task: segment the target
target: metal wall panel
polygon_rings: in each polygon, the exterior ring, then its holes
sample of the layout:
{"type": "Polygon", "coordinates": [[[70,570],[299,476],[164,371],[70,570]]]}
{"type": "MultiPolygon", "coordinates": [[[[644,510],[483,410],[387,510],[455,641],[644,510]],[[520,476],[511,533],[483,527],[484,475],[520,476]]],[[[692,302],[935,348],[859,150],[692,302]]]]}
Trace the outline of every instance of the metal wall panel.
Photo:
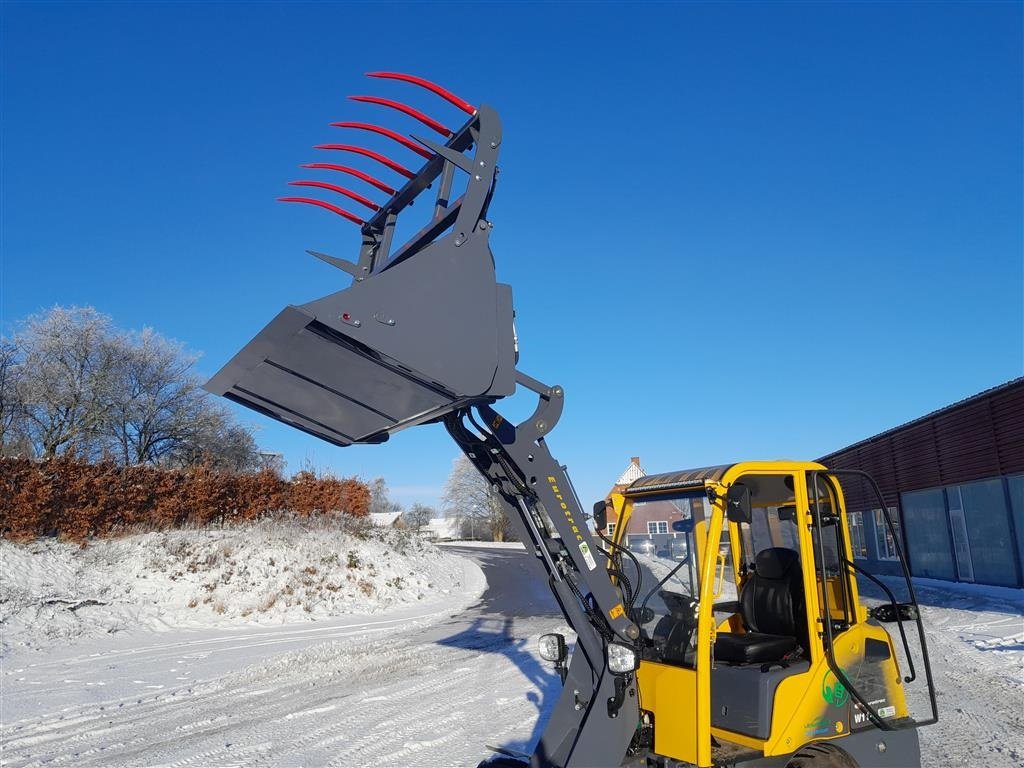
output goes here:
{"type": "MultiPolygon", "coordinates": [[[[943,507],[939,516],[934,500],[943,497],[942,488],[965,485],[1024,472],[1024,376],[818,459],[828,467],[861,469],[871,474],[879,485],[887,504],[895,504],[903,494],[929,490],[928,495],[916,497],[925,508],[904,510],[904,542],[909,551],[912,570],[919,575],[956,579],[957,572],[948,511],[943,507]]],[[[976,550],[972,559],[984,561],[977,572],[960,576],[991,584],[1020,584],[1024,576],[1024,515],[1011,505],[1012,514],[986,496],[986,503],[975,505],[975,512],[961,510],[966,533],[969,528],[970,550],[976,550]]],[[[844,485],[848,510],[866,512],[879,506],[867,487],[851,481],[844,485]]]]}
{"type": "Polygon", "coordinates": [[[1023,377],[823,457],[819,461],[833,468],[860,468],[872,474],[890,504],[903,492],[1024,472],[1024,377],[1023,377]]]}
{"type": "Polygon", "coordinates": [[[913,575],[933,578],[955,580],[957,575],[943,491],[938,489],[905,494],[902,501],[904,527],[907,532],[908,560],[913,575]]]}

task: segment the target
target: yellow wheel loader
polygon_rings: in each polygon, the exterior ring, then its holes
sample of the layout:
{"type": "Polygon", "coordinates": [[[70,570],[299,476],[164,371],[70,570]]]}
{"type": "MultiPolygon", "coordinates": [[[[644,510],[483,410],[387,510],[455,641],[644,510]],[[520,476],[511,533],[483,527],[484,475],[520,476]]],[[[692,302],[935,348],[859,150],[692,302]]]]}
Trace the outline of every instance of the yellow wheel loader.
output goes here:
{"type": "MultiPolygon", "coordinates": [[[[633,751],[645,750],[652,764],[822,766],[919,765],[915,723],[909,712],[904,686],[915,679],[916,671],[904,621],[919,634],[933,723],[935,712],[931,675],[915,602],[899,603],[882,580],[875,582],[890,599],[869,610],[860,600],[840,478],[847,476],[875,488],[869,477],[858,472],[831,472],[817,463],[778,461],[741,463],[642,477],[594,508],[597,531],[605,530],[610,512],[615,517],[614,534],[607,542],[612,570],[624,575],[623,558],[636,561],[635,572],[657,580],[641,597],[632,584],[626,589],[641,635],[634,674],[642,726],[633,751]],[[667,564],[635,545],[665,534],[682,538],[684,558],[667,564]],[[882,623],[896,623],[903,644],[896,645],[882,623]],[[909,669],[900,670],[900,651],[909,669]]],[[[558,640],[544,639],[545,656],[558,662],[558,640]]]]}
{"type": "MultiPolygon", "coordinates": [[[[745,463],[641,478],[610,500],[617,525],[614,538],[595,535],[565,469],[549,452],[548,439],[564,408],[564,392],[520,371],[511,286],[497,283],[489,238],[502,132],[495,109],[473,105],[431,82],[403,73],[375,72],[372,77],[426,90],[469,118],[455,129],[405,103],[372,96],[352,97],[366,109],[387,109],[431,131],[431,138],[401,133],[367,122],[334,122],[378,145],[322,144],[316,147],[377,163],[396,178],[385,180],[347,164],[309,163],[302,167],[342,174],[368,186],[358,191],[316,178],[290,184],[341,195],[370,211],[361,215],[319,198],[285,197],[282,201],[318,206],[359,227],[361,241],[355,261],[310,251],[352,279],[350,286],[300,305],[286,307],[207,383],[208,390],[336,445],[380,443],[405,427],[439,422],[504,501],[510,524],[546,571],[551,590],[576,638],[570,658],[566,637],[545,635],[540,654],[554,662],[564,686],[532,755],[500,755],[489,764],[592,768],[628,765],[910,766],[920,763],[916,728],[938,718],[925,641],[911,581],[901,554],[907,600],[899,601],[886,581],[864,574],[884,596],[870,611],[861,603],[840,486],[847,476],[813,463],[745,463]],[[916,640],[931,713],[921,720],[911,716],[904,687],[917,677],[908,629],[916,640]],[[631,544],[630,520],[654,522],[657,535],[673,534],[664,563],[650,562],[659,548],[631,544]],[[518,424],[507,421],[494,406],[520,389],[538,398],[533,415],[518,424]],[[421,164],[413,169],[383,153],[389,140],[421,164]],[[883,624],[897,627],[901,643],[895,644],[883,624]]],[[[594,509],[596,531],[604,532],[608,510],[603,501],[594,509]]],[[[540,262],[537,280],[549,280],[540,262]]]]}

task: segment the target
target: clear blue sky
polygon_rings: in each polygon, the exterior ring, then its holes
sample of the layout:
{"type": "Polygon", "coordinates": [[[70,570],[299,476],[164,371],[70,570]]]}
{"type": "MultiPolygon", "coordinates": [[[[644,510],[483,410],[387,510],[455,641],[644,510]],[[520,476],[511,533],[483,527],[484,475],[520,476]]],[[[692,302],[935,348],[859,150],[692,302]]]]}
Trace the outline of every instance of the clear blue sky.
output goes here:
{"type": "MultiPolygon", "coordinates": [[[[2,7],[3,88],[2,319],[5,329],[26,314],[56,304],[92,304],[126,328],[149,325],[203,353],[201,369],[211,375],[285,304],[305,302],[348,285],[347,277],[303,254],[306,247],[352,257],[359,244],[356,228],[323,211],[275,203],[302,163],[324,158],[310,146],[343,138],[329,121],[371,119],[414,128],[344,96],[366,92],[407,99],[456,124],[461,113],[405,85],[368,82],[361,73],[381,68],[416,73],[499,110],[504,121],[503,172],[492,212],[499,277],[514,286],[524,371],[567,390],[567,411],[549,442],[586,500],[601,496],[635,454],[650,473],[742,458],[814,457],[1023,373],[1021,3],[584,4],[6,3],[2,7]]],[[[294,470],[306,459],[339,473],[386,477],[401,502],[435,501],[457,451],[439,426],[408,429],[386,445],[338,449],[245,411],[264,447],[284,451],[294,470]]],[[[388,148],[411,165],[415,156],[388,148]]]]}

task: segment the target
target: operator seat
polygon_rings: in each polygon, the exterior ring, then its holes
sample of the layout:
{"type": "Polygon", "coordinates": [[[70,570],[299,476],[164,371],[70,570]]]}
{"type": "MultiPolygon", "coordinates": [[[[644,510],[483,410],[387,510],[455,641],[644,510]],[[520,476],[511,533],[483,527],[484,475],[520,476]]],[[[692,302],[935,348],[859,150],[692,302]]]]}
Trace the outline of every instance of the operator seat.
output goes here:
{"type": "Polygon", "coordinates": [[[792,549],[776,547],[763,550],[757,554],[753,569],[740,591],[739,610],[746,633],[718,633],[714,648],[715,661],[739,664],[760,664],[778,662],[794,652],[798,645],[807,648],[806,612],[799,554],[792,549]]]}

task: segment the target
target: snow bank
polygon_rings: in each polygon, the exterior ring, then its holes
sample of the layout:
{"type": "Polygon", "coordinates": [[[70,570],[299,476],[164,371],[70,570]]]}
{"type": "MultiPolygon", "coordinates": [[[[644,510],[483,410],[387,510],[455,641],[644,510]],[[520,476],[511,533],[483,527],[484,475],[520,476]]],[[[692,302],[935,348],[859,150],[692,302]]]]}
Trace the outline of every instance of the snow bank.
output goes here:
{"type": "Polygon", "coordinates": [[[512,541],[506,542],[483,541],[465,540],[456,541],[438,542],[438,546],[446,547],[450,546],[455,547],[468,547],[486,549],[512,549],[525,550],[525,545],[521,542],[512,541]]]}
{"type": "Polygon", "coordinates": [[[276,521],[230,528],[156,532],[92,542],[86,547],[46,539],[23,545],[0,540],[0,651],[5,653],[13,648],[38,648],[84,636],[138,629],[225,627],[249,624],[280,624],[327,618],[341,614],[377,614],[391,608],[463,597],[459,605],[476,598],[486,585],[462,559],[404,532],[361,525],[276,521]]]}

